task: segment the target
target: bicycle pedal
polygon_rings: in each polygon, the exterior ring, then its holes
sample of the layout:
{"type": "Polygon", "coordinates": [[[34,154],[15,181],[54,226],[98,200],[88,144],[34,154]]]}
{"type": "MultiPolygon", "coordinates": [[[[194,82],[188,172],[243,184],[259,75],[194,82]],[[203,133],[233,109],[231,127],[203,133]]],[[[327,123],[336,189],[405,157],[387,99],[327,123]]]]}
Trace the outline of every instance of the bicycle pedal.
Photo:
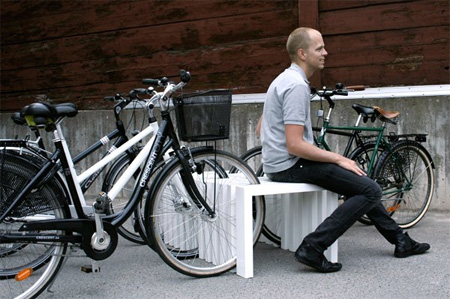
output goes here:
{"type": "Polygon", "coordinates": [[[81,271],[85,273],[99,273],[100,271],[100,267],[97,265],[93,263],[94,264],[81,266],[81,271]]]}

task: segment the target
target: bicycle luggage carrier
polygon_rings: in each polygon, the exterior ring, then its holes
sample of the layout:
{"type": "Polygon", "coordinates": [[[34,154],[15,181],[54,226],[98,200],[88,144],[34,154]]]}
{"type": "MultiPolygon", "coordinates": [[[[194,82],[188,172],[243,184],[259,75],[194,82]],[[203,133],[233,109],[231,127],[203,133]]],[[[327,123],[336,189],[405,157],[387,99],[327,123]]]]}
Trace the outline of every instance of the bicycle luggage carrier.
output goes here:
{"type": "Polygon", "coordinates": [[[180,139],[187,142],[198,141],[211,141],[229,138],[229,133],[231,109],[232,93],[230,89],[220,89],[188,94],[175,98],[176,115],[178,127],[178,131],[180,139]]]}

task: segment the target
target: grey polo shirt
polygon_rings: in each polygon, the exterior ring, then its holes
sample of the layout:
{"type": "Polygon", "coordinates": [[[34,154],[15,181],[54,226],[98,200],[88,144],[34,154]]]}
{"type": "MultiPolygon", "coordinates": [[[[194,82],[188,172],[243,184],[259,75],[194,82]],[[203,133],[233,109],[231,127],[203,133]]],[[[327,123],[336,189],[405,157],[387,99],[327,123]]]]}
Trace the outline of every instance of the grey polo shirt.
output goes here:
{"type": "Polygon", "coordinates": [[[308,80],[303,70],[296,64],[292,63],[291,66],[278,76],[271,84],[266,94],[265,102],[263,112],[263,118],[261,134],[262,149],[263,169],[265,173],[276,173],[287,169],[291,167],[298,161],[299,157],[289,154],[287,150],[285,131],[285,125],[290,124],[301,125],[305,127],[303,139],[313,145],[313,137],[310,114],[310,89],[308,80]]]}

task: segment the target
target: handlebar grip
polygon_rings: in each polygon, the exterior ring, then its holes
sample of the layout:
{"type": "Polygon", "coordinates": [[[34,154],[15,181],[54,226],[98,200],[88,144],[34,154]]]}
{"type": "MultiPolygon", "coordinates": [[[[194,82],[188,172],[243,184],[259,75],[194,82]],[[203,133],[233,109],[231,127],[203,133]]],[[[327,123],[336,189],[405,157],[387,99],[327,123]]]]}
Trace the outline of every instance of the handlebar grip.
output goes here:
{"type": "Polygon", "coordinates": [[[105,98],[104,96],[104,101],[109,101],[114,102],[115,100],[115,96],[106,96],[105,98]]]}
{"type": "Polygon", "coordinates": [[[143,88],[136,88],[130,91],[128,97],[129,95],[130,99],[136,99],[138,94],[139,95],[147,94],[147,89],[143,88]]]}
{"type": "Polygon", "coordinates": [[[142,80],[142,83],[147,85],[158,86],[160,81],[161,80],[157,79],[146,78],[142,80]]]}
{"type": "Polygon", "coordinates": [[[361,91],[365,90],[365,86],[363,85],[356,85],[352,86],[347,86],[347,88],[346,86],[347,90],[357,91],[361,91]]]}
{"type": "Polygon", "coordinates": [[[336,90],[335,93],[337,95],[347,96],[348,94],[348,90],[336,90]]]}
{"type": "Polygon", "coordinates": [[[182,82],[186,83],[190,81],[191,77],[190,73],[189,72],[184,70],[180,70],[180,78],[182,82]]]}

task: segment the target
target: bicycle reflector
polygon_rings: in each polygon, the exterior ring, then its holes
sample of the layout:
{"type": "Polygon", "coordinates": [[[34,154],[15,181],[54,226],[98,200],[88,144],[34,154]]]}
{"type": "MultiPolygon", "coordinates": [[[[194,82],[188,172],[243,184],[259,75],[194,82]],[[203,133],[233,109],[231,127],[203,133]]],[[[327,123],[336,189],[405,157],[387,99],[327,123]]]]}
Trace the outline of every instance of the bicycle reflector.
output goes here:
{"type": "Polygon", "coordinates": [[[23,281],[29,277],[32,274],[33,270],[32,268],[26,268],[20,271],[16,274],[15,279],[17,281],[23,281]]]}

